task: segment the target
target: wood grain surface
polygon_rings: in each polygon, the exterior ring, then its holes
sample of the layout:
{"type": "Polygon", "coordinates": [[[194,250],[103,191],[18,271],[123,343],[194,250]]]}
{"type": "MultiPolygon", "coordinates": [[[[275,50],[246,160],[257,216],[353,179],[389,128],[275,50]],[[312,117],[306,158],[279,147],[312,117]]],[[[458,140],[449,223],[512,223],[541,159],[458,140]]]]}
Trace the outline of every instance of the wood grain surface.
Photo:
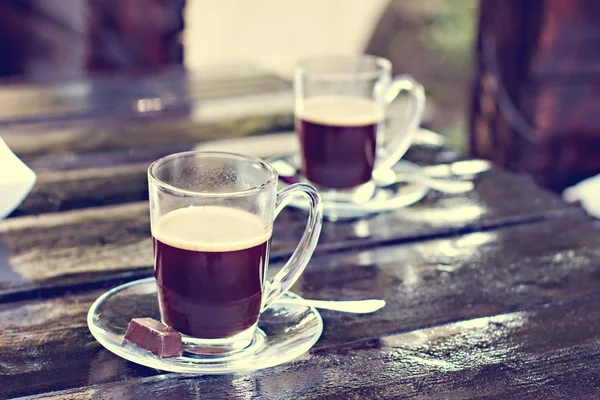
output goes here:
{"type": "MultiPolygon", "coordinates": [[[[322,311],[326,329],[311,353],[285,366],[239,378],[243,380],[254,376],[267,381],[297,371],[300,375],[291,375],[289,384],[313,370],[326,375],[351,373],[333,388],[324,382],[302,381],[322,395],[328,393],[346,395],[362,385],[351,383],[363,368],[370,369],[385,359],[391,363],[370,378],[381,382],[371,390],[403,390],[393,382],[393,370],[415,385],[422,373],[436,372],[453,373],[458,382],[482,374],[478,379],[491,379],[499,388],[511,375],[502,375],[498,364],[508,362],[520,371],[530,364],[517,364],[526,361],[532,348],[541,352],[531,365],[553,353],[557,363],[561,355],[543,340],[554,340],[557,346],[570,344],[564,357],[592,356],[597,353],[578,352],[588,343],[596,346],[598,330],[593,322],[600,293],[600,227],[586,219],[563,219],[431,241],[389,246],[315,257],[295,287],[296,292],[307,298],[334,299],[384,298],[388,305],[372,315],[356,315],[322,311]],[[539,314],[543,316],[528,340],[521,343],[520,330],[539,314]],[[582,309],[556,308],[559,312],[541,311],[563,303],[584,303],[591,299],[591,303],[582,309]],[[506,317],[478,318],[520,310],[539,310],[506,317]],[[422,331],[417,329],[465,320],[458,324],[422,331]],[[389,338],[393,333],[416,332],[389,338]]],[[[0,396],[23,395],[147,377],[158,372],[125,361],[102,349],[87,330],[85,317],[90,304],[104,290],[95,290],[49,298],[0,304],[0,380],[7,383],[0,387],[0,396]]],[[[142,385],[155,394],[162,390],[159,381],[150,380],[142,385]]],[[[168,387],[188,387],[185,379],[173,375],[168,387]]],[[[200,378],[202,382],[221,382],[218,377],[200,378]]],[[[145,389],[137,385],[128,389],[138,394],[145,389]]],[[[442,390],[445,386],[438,387],[433,380],[429,390],[442,390]]],[[[549,369],[555,371],[559,367],[547,360],[549,369]]],[[[576,371],[570,366],[565,369],[566,376],[576,371]]]]}
{"type": "MultiPolygon", "coordinates": [[[[473,180],[476,189],[461,195],[428,194],[424,200],[410,207],[358,220],[324,224],[317,252],[293,290],[306,298],[333,299],[384,298],[387,307],[369,316],[322,311],[325,332],[312,350],[290,363],[255,373],[204,377],[163,373],[128,362],[103,349],[90,335],[85,318],[91,303],[107,289],[137,278],[152,276],[152,253],[148,214],[146,168],[152,160],[173,152],[191,149],[203,140],[237,137],[290,130],[293,125],[290,84],[273,75],[256,69],[238,66],[193,73],[175,69],[152,75],[93,77],[80,82],[36,84],[14,83],[0,87],[0,100],[8,105],[0,113],[2,137],[39,175],[34,191],[11,217],[0,222],[0,398],[74,399],[193,398],[220,399],[372,399],[389,398],[436,399],[551,399],[600,397],[597,361],[600,354],[600,225],[576,206],[563,203],[558,197],[535,186],[529,179],[493,168],[478,174],[461,174],[459,178],[473,180]]],[[[276,272],[293,250],[304,228],[305,213],[287,208],[275,222],[270,273],[276,272]]],[[[412,147],[406,159],[429,167],[429,173],[457,173],[466,157],[428,140],[412,147]]]]}
{"type": "MultiPolygon", "coordinates": [[[[152,264],[152,253],[147,202],[137,202],[108,207],[101,207],[13,218],[0,222],[0,301],[22,296],[37,296],[40,291],[74,284],[93,283],[103,284],[106,280],[149,276],[152,264]]],[[[475,190],[463,195],[443,195],[432,192],[421,202],[410,207],[364,219],[324,224],[318,248],[319,253],[390,243],[419,240],[536,221],[582,215],[582,209],[564,204],[554,196],[532,185],[524,178],[493,169],[475,178],[475,190]]],[[[137,180],[136,174],[142,170],[131,166],[98,169],[97,180],[81,177],[81,171],[64,172],[70,179],[60,180],[60,184],[54,185],[51,179],[39,181],[35,192],[23,204],[24,209],[39,201],[54,205],[60,210],[91,204],[98,206],[113,199],[135,201],[145,197],[147,192],[145,176],[137,180]],[[111,184],[110,180],[113,172],[120,172],[119,184],[111,184]],[[63,197],[56,193],[52,188],[59,190],[63,197]],[[77,199],[74,193],[85,197],[77,199]]],[[[297,244],[305,225],[306,215],[303,211],[288,209],[280,214],[274,226],[272,249],[274,260],[289,256],[297,244]]]]}
{"type": "MultiPolygon", "coordinates": [[[[162,108],[171,109],[210,99],[241,97],[251,94],[289,91],[291,87],[290,83],[278,76],[249,64],[237,64],[215,68],[207,67],[192,71],[179,67],[166,68],[161,71],[130,73],[93,73],[82,79],[65,81],[29,82],[16,79],[0,81],[0,100],[3,106],[0,112],[0,124],[4,126],[55,120],[61,120],[69,123],[75,118],[89,117],[94,118],[118,115],[133,116],[141,112],[150,110],[139,100],[159,100],[162,108]]],[[[146,105],[155,108],[156,102],[147,102],[146,105]]]]}
{"type": "Polygon", "coordinates": [[[309,354],[289,364],[249,374],[199,377],[172,374],[155,376],[144,376],[106,384],[97,383],[81,388],[50,393],[27,398],[54,400],[66,398],[77,400],[94,400],[152,398],[243,399],[253,398],[276,399],[439,399],[449,400],[518,398],[527,399],[597,399],[599,374],[596,361],[600,355],[600,327],[596,322],[600,315],[600,299],[595,297],[576,302],[552,304],[542,307],[453,323],[435,327],[355,342],[340,346],[314,350],[309,354]]]}

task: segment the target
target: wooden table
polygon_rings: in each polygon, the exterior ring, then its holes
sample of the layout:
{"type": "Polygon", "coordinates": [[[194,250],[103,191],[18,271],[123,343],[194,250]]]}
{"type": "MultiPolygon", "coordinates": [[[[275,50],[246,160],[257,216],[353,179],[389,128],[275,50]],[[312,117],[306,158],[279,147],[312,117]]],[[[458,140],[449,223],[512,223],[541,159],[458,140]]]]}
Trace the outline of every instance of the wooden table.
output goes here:
{"type": "MultiPolygon", "coordinates": [[[[108,78],[80,83],[105,94],[104,101],[90,101],[90,92],[62,91],[61,86],[19,86],[0,88],[0,97],[10,98],[6,90],[25,95],[35,111],[3,116],[2,136],[39,174],[34,192],[10,218],[0,223],[0,399],[24,396],[47,399],[203,398],[210,399],[290,398],[365,399],[394,398],[486,399],[499,398],[599,398],[600,383],[600,226],[579,209],[534,186],[527,178],[492,169],[474,177],[475,191],[462,195],[429,194],[424,201],[410,207],[366,219],[325,224],[317,253],[293,290],[305,297],[321,299],[384,298],[388,305],[373,315],[353,315],[322,311],[325,326],[322,337],[310,352],[287,364],[248,374],[200,377],[159,372],[121,359],[99,346],[87,329],[85,315],[92,302],[107,289],[124,282],[153,275],[145,171],[149,162],[162,154],[193,147],[199,140],[292,129],[290,85],[278,78],[255,69],[241,67],[192,75],[179,70],[162,76],[157,93],[141,101],[133,86],[108,78]],[[160,93],[175,93],[167,103],[160,93]],[[171,85],[187,94],[171,92],[171,85]]],[[[304,223],[304,213],[288,209],[277,219],[273,239],[272,268],[278,268],[294,247],[304,223]]],[[[449,164],[464,157],[443,147],[419,143],[405,157],[422,165],[449,164]]]]}

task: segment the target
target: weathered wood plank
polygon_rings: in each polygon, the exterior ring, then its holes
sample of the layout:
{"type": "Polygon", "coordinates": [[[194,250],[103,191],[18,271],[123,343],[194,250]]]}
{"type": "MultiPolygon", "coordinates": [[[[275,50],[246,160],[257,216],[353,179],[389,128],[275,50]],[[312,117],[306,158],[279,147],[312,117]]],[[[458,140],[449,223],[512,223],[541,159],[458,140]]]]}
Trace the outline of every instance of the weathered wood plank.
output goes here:
{"type": "Polygon", "coordinates": [[[152,251],[147,203],[143,202],[106,209],[102,208],[66,213],[50,214],[51,218],[37,217],[18,218],[2,222],[3,233],[1,278],[3,289],[10,291],[29,281],[29,286],[35,282],[45,286],[81,282],[84,276],[100,278],[116,273],[150,267],[152,263],[152,251]]]}
{"type": "MultiPolygon", "coordinates": [[[[191,150],[196,143],[178,143],[174,137],[171,144],[160,146],[153,146],[124,152],[94,153],[91,159],[84,154],[78,154],[67,158],[39,159],[30,164],[38,173],[37,182],[31,193],[12,216],[28,215],[113,204],[117,204],[148,199],[147,170],[150,163],[158,158],[176,151],[191,150]],[[38,170],[35,166],[41,166],[42,170],[38,170]],[[91,169],[84,166],[92,164],[91,169]]],[[[457,160],[461,156],[444,148],[428,148],[421,146],[414,146],[406,158],[425,165],[457,160]]],[[[254,126],[243,133],[238,130],[238,134],[243,135],[256,133],[254,126]]],[[[136,146],[133,140],[128,146],[136,146]]]]}
{"type": "MultiPolygon", "coordinates": [[[[0,246],[5,254],[0,260],[0,296],[48,286],[80,283],[120,276],[144,269],[139,276],[148,275],[151,264],[151,250],[147,203],[141,202],[137,204],[15,218],[0,222],[0,246]]],[[[505,225],[583,214],[581,209],[564,203],[557,197],[533,186],[526,178],[493,169],[475,179],[475,191],[459,196],[451,196],[432,193],[419,203],[407,208],[361,220],[332,223],[325,222],[318,249],[323,252],[359,246],[421,239],[493,228],[505,225]]],[[[82,171],[58,171],[41,174],[35,189],[17,212],[67,210],[85,206],[141,200],[147,197],[146,165],[138,164],[82,171]]],[[[274,224],[273,251],[276,256],[287,256],[295,247],[305,224],[305,213],[294,210],[285,210],[274,224]]],[[[430,152],[415,148],[412,152],[414,159],[431,163],[450,157],[445,150],[430,152]]]]}
{"type": "Polygon", "coordinates": [[[105,384],[95,384],[77,389],[28,397],[28,399],[84,399],[149,398],[166,395],[178,398],[221,399],[263,398],[268,399],[400,399],[477,399],[522,398],[533,399],[598,398],[600,394],[597,360],[600,355],[600,325],[596,323],[600,315],[600,301],[596,298],[588,301],[556,305],[546,308],[491,316],[378,338],[326,349],[318,349],[289,364],[249,374],[230,376],[213,376],[201,377],[172,374],[140,378],[105,384]]]}
{"type": "Polygon", "coordinates": [[[83,170],[55,171],[38,174],[36,183],[32,191],[12,216],[30,215],[106,205],[148,200],[147,162],[83,170]]]}
{"type": "Polygon", "coordinates": [[[13,82],[0,86],[0,100],[3,105],[0,115],[0,124],[6,124],[58,118],[71,118],[81,116],[98,116],[117,113],[127,113],[132,115],[140,111],[136,106],[139,99],[161,99],[162,103],[170,107],[176,104],[232,96],[238,96],[262,92],[275,92],[289,89],[292,85],[277,75],[251,65],[227,65],[221,68],[205,68],[193,71],[187,71],[182,68],[175,68],[143,74],[125,74],[98,75],[83,79],[63,82],[31,83],[13,82]]]}
{"type": "MultiPolygon", "coordinates": [[[[380,370],[370,378],[380,382],[367,387],[383,389],[400,374],[418,381],[420,374],[416,366],[442,372],[463,371],[455,379],[474,378],[478,373],[467,368],[474,367],[496,371],[489,379],[510,379],[489,365],[505,362],[504,357],[516,357],[504,367],[531,368],[534,364],[517,364],[535,349],[546,355],[549,334],[557,345],[573,340],[573,346],[583,346],[593,338],[596,347],[600,326],[592,322],[598,318],[598,301],[575,316],[572,311],[563,311],[533,325],[531,340],[518,351],[511,351],[520,345],[520,326],[527,326],[537,313],[516,314],[515,323],[505,319],[464,322],[441,330],[449,335],[446,341],[438,342],[440,335],[436,329],[393,338],[377,339],[384,335],[446,323],[536,307],[546,304],[600,296],[600,227],[592,222],[572,219],[549,222],[476,233],[455,238],[384,247],[356,252],[316,257],[295,287],[295,291],[308,298],[332,299],[383,298],[388,302],[385,308],[372,315],[354,315],[323,311],[325,331],[313,352],[288,366],[271,370],[261,375],[261,382],[290,371],[301,371],[293,377],[307,383],[304,374],[318,373],[318,382],[323,380],[322,374],[350,372],[342,364],[350,368],[372,368],[369,359],[394,361],[389,366],[392,370],[380,370]],[[496,339],[509,344],[503,351],[494,349],[496,339]],[[364,345],[370,351],[352,362],[364,345]],[[404,346],[409,346],[409,353],[400,352],[404,346]]],[[[0,386],[0,396],[22,395],[149,376],[157,372],[127,362],[101,349],[88,332],[85,323],[86,310],[101,291],[91,291],[43,300],[32,300],[0,304],[0,378],[8,384],[0,386]]],[[[556,353],[548,367],[560,368],[560,354],[556,353]]],[[[436,386],[432,383],[428,390],[434,391],[436,386]]],[[[315,390],[325,390],[320,384],[315,390]]]]}
{"type": "Polygon", "coordinates": [[[184,146],[192,147],[200,141],[228,137],[236,137],[265,132],[288,129],[293,126],[291,91],[287,91],[265,94],[258,93],[247,96],[204,101],[193,105],[188,108],[177,108],[164,113],[146,113],[133,117],[114,113],[106,118],[80,119],[11,126],[2,129],[2,137],[15,153],[29,163],[45,159],[100,152],[137,151],[147,148],[166,147],[166,149],[184,146]]]}
{"type": "MultiPolygon", "coordinates": [[[[91,153],[69,154],[37,158],[29,161],[29,166],[39,173],[73,170],[91,169],[140,163],[149,163],[165,155],[192,149],[189,143],[177,144],[170,144],[164,143],[158,146],[147,146],[119,150],[97,151],[91,153]]],[[[241,152],[259,157],[270,157],[293,152],[298,147],[290,139],[296,139],[293,131],[287,132],[268,132],[269,136],[263,135],[246,139],[234,138],[197,143],[192,147],[196,150],[207,150],[241,152]]],[[[413,161],[426,164],[436,158],[441,162],[457,160],[460,156],[444,147],[443,137],[431,131],[420,129],[415,136],[410,156],[413,161]],[[444,156],[433,157],[432,154],[444,153],[444,156]]]]}

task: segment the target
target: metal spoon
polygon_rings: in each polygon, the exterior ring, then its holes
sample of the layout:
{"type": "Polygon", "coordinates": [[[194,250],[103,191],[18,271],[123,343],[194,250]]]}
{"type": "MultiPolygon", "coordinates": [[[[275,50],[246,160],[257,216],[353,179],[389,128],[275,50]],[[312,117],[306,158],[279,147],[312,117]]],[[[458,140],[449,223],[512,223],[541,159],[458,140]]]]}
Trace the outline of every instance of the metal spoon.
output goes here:
{"type": "Polygon", "coordinates": [[[372,299],[348,301],[335,301],[315,300],[292,298],[283,298],[277,301],[278,304],[290,304],[306,306],[343,312],[361,314],[371,313],[383,308],[386,304],[385,300],[372,299]]]}
{"type": "Polygon", "coordinates": [[[373,176],[378,186],[387,186],[401,182],[411,182],[420,183],[433,189],[445,193],[454,194],[467,192],[473,190],[474,187],[473,182],[450,179],[433,178],[421,172],[397,172],[389,169],[387,170],[378,170],[374,171],[373,176]]]}
{"type": "MultiPolygon", "coordinates": [[[[420,183],[433,189],[445,193],[454,194],[467,192],[473,190],[474,186],[472,182],[452,179],[434,178],[422,172],[420,167],[408,168],[404,171],[395,171],[391,169],[382,170],[380,169],[373,171],[373,177],[377,185],[381,187],[389,186],[401,182],[411,182],[420,183]]],[[[276,170],[282,180],[289,184],[299,181],[297,177],[297,168],[285,159],[278,159],[268,160],[276,170]]]]}

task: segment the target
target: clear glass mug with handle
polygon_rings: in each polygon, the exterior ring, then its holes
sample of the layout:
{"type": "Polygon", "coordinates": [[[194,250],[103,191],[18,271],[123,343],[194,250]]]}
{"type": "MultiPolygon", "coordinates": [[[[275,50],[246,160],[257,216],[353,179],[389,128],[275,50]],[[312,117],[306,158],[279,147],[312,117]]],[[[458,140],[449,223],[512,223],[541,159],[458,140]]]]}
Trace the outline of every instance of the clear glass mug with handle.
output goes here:
{"type": "Polygon", "coordinates": [[[391,62],[384,58],[366,55],[355,56],[327,56],[304,59],[297,64],[294,72],[295,122],[301,150],[302,173],[305,179],[317,186],[325,199],[359,202],[369,199],[376,187],[372,178],[374,169],[389,169],[399,161],[411,144],[412,136],[421,122],[425,105],[424,87],[408,75],[392,76],[391,62]],[[407,93],[406,114],[401,127],[392,132],[385,132],[385,122],[389,105],[402,93],[407,93]]]}
{"type": "Polygon", "coordinates": [[[197,354],[227,355],[250,346],[255,336],[260,313],[271,305],[294,284],[308,263],[316,246],[322,225],[322,207],[320,195],[313,186],[305,184],[291,185],[277,193],[278,175],[269,164],[257,158],[232,153],[210,152],[186,152],[167,156],[153,163],[148,170],[149,183],[151,227],[153,237],[155,274],[160,312],[163,323],[181,332],[184,338],[184,348],[197,354]],[[307,225],[299,244],[290,259],[272,280],[266,280],[273,222],[281,210],[291,201],[302,197],[310,203],[307,225]]]}

